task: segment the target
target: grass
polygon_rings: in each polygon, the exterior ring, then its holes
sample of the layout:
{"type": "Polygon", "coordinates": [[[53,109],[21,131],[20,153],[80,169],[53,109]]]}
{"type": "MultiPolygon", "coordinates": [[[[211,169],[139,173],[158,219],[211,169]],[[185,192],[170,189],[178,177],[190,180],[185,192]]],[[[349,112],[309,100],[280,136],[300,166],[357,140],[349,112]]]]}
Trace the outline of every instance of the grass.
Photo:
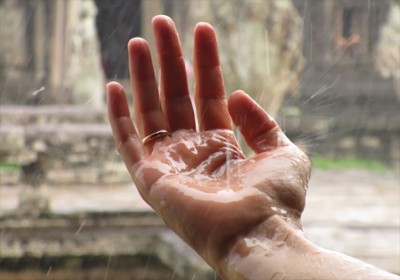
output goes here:
{"type": "Polygon", "coordinates": [[[18,164],[5,162],[0,162],[0,170],[11,171],[16,171],[20,169],[20,166],[18,164]]]}
{"type": "Polygon", "coordinates": [[[363,169],[377,171],[382,171],[389,170],[390,166],[384,163],[378,161],[361,159],[355,158],[336,158],[318,157],[311,157],[312,163],[314,168],[325,169],[363,169]]]}

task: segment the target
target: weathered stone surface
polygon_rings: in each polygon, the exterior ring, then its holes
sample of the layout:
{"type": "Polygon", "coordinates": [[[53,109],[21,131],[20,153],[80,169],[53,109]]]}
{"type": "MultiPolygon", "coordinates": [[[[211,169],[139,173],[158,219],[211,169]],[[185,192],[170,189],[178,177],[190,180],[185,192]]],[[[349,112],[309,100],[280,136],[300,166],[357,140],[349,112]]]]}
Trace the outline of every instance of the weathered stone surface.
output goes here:
{"type": "MultiPolygon", "coordinates": [[[[246,1],[242,0],[228,1],[180,1],[171,1],[173,7],[171,15],[176,21],[183,44],[185,56],[188,63],[191,59],[193,46],[192,28],[198,21],[206,21],[213,25],[217,33],[221,65],[223,70],[226,89],[228,95],[237,89],[243,89],[251,95],[269,112],[273,115],[278,111],[284,95],[293,91],[303,66],[303,59],[301,46],[302,42],[302,23],[301,18],[291,2],[286,0],[276,1],[263,0],[259,1],[246,1]]],[[[189,70],[189,80],[193,82],[193,71],[189,70]]]]}
{"type": "Polygon", "coordinates": [[[99,180],[101,183],[108,184],[117,184],[125,182],[129,182],[129,180],[131,180],[129,173],[124,163],[119,160],[118,161],[106,162],[104,164],[99,175],[99,180]]]}
{"type": "Polygon", "coordinates": [[[76,176],[76,182],[82,182],[82,184],[93,184],[100,183],[99,180],[99,168],[87,167],[85,168],[80,168],[77,170],[75,170],[76,176]]]}
{"type": "Polygon", "coordinates": [[[70,53],[69,66],[67,72],[67,78],[72,97],[72,104],[86,105],[88,107],[102,108],[104,106],[105,86],[105,79],[101,64],[100,51],[100,47],[98,42],[96,26],[95,22],[96,18],[97,10],[94,0],[85,0],[83,1],[70,1],[69,32],[69,55],[70,53]]]}
{"type": "Polygon", "coordinates": [[[0,185],[17,185],[19,182],[20,184],[20,174],[19,170],[2,169],[4,170],[0,170],[0,185]]]}
{"type": "Polygon", "coordinates": [[[389,13],[386,21],[381,28],[379,41],[376,47],[374,55],[376,60],[376,66],[384,78],[389,79],[393,79],[395,89],[396,89],[397,96],[400,102],[400,31],[400,3],[395,1],[391,1],[390,4],[389,13]]]}
{"type": "MultiPolygon", "coordinates": [[[[382,76],[375,66],[379,63],[376,51],[380,44],[385,44],[382,40],[386,24],[393,23],[392,15],[394,2],[389,0],[373,1],[336,1],[324,0],[318,1],[292,0],[303,19],[303,51],[306,61],[305,68],[297,88],[297,94],[286,99],[277,119],[293,141],[305,144],[310,154],[338,157],[362,158],[366,160],[379,160],[398,168],[400,164],[398,153],[394,153],[400,141],[400,102],[396,95],[396,90],[391,80],[382,76]],[[355,145],[344,145],[341,140],[345,138],[355,145]],[[345,21],[346,13],[350,13],[351,20],[345,21]],[[351,38],[359,38],[352,42],[351,38]]],[[[390,42],[398,40],[399,36],[395,36],[393,32],[397,32],[399,25],[392,25],[390,42]]],[[[399,44],[385,47],[391,49],[383,55],[391,56],[391,52],[398,48],[399,44]]]]}
{"type": "Polygon", "coordinates": [[[63,184],[61,185],[67,184],[65,185],[71,184],[76,181],[75,176],[75,171],[72,169],[62,168],[58,169],[50,169],[48,172],[46,177],[49,184],[63,184]]]}
{"type": "Polygon", "coordinates": [[[0,162],[11,162],[16,163],[20,160],[18,156],[20,151],[24,148],[25,144],[25,136],[23,128],[20,126],[5,125],[0,123],[0,162]]]}
{"type": "Polygon", "coordinates": [[[22,217],[27,217],[36,218],[41,215],[50,213],[49,202],[48,198],[42,193],[40,188],[26,187],[20,194],[19,201],[19,205],[16,214],[22,217]]]}
{"type": "Polygon", "coordinates": [[[51,1],[37,0],[33,1],[5,0],[0,3],[0,26],[8,26],[0,29],[0,98],[2,104],[17,104],[68,103],[86,105],[90,107],[103,107],[105,90],[103,73],[95,23],[96,7],[94,0],[74,1],[51,1]]]}
{"type": "MultiPolygon", "coordinates": [[[[51,216],[27,220],[22,219],[4,220],[0,219],[0,227],[7,226],[7,233],[0,240],[1,251],[0,256],[3,260],[13,258],[19,258],[25,256],[32,258],[41,258],[45,256],[55,259],[70,256],[77,257],[70,262],[83,262],[87,256],[103,256],[117,258],[121,256],[146,257],[147,261],[143,262],[134,261],[134,259],[129,260],[129,266],[132,270],[137,266],[146,266],[150,270],[158,263],[154,263],[149,259],[158,260],[179,278],[190,279],[195,275],[201,279],[215,279],[212,270],[186,245],[166,229],[156,215],[152,212],[132,213],[118,213],[111,214],[86,214],[66,216],[51,216]],[[25,235],[29,234],[28,240],[25,235]]],[[[77,266],[70,263],[63,266],[73,268],[77,266]]]]}
{"type": "Polygon", "coordinates": [[[68,156],[67,160],[68,164],[73,165],[78,165],[87,164],[89,163],[91,159],[88,153],[76,153],[78,154],[73,154],[68,156]]]}
{"type": "Polygon", "coordinates": [[[27,99],[28,95],[20,94],[20,90],[25,91],[29,86],[25,83],[21,83],[21,75],[28,74],[26,78],[31,78],[33,76],[20,69],[25,69],[28,65],[28,54],[25,48],[27,44],[27,36],[22,32],[13,32],[16,30],[10,27],[20,28],[24,26],[25,18],[25,14],[23,9],[21,9],[21,1],[6,0],[0,4],[0,26],[3,26],[0,30],[0,97],[1,103],[20,98],[27,99]]]}
{"type": "Polygon", "coordinates": [[[14,124],[21,125],[42,125],[44,124],[49,125],[62,123],[67,124],[77,123],[81,124],[86,123],[102,123],[108,121],[106,109],[102,108],[95,108],[88,106],[78,106],[56,105],[26,106],[9,105],[11,106],[0,106],[0,123],[3,125],[10,125],[14,124]]]}
{"type": "MultiPolygon", "coordinates": [[[[47,183],[54,184],[79,184],[84,183],[91,184],[108,183],[113,184],[131,181],[130,177],[115,148],[113,139],[109,125],[106,121],[106,111],[99,109],[90,109],[85,107],[63,106],[57,107],[53,106],[33,107],[13,106],[9,107],[0,107],[0,138],[2,142],[0,150],[0,158],[2,162],[20,165],[31,163],[37,159],[37,155],[42,145],[48,154],[47,183]]],[[[2,184],[15,184],[19,182],[18,176],[13,175],[11,171],[2,170],[2,184]]]]}

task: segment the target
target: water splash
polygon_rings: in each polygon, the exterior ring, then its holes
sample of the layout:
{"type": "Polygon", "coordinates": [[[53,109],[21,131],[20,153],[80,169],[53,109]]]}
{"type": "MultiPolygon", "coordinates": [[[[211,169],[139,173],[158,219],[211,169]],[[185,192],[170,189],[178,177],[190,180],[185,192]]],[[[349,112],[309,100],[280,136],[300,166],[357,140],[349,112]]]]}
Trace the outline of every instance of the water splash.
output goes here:
{"type": "Polygon", "coordinates": [[[43,86],[33,92],[32,93],[33,96],[37,96],[39,93],[43,92],[46,88],[43,86]]]}
{"type": "Polygon", "coordinates": [[[306,104],[313,99],[318,96],[324,94],[322,93],[328,92],[328,90],[335,87],[335,84],[333,84],[329,86],[325,85],[324,84],[321,88],[305,101],[304,100],[304,104],[306,104]]]}
{"type": "Polygon", "coordinates": [[[112,256],[110,255],[108,259],[108,260],[107,264],[106,269],[103,280],[107,280],[110,267],[112,256]]]}
{"type": "Polygon", "coordinates": [[[86,220],[85,222],[84,220],[78,229],[75,233],[75,236],[77,236],[85,225],[86,224],[86,220]]]}
{"type": "Polygon", "coordinates": [[[46,277],[49,277],[52,270],[52,266],[50,266],[46,274],[46,277]]]}

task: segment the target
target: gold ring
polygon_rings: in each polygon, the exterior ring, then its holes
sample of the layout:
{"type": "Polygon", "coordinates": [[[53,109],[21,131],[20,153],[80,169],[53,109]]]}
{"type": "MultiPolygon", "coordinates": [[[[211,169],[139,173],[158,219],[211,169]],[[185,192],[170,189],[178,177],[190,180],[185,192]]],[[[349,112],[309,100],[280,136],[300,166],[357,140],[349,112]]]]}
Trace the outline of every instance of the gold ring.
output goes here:
{"type": "Polygon", "coordinates": [[[159,130],[143,138],[142,141],[143,145],[145,145],[154,140],[160,137],[164,136],[168,134],[168,131],[166,130],[159,130]]]}

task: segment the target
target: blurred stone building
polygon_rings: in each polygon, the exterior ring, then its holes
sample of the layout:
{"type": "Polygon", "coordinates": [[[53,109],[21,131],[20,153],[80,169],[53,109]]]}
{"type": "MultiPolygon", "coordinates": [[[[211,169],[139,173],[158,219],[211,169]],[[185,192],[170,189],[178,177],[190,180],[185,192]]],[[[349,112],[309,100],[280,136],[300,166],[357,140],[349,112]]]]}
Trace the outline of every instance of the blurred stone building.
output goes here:
{"type": "MultiPolygon", "coordinates": [[[[126,45],[129,39],[136,36],[143,36],[149,41],[153,54],[151,18],[160,13],[171,15],[175,20],[184,48],[184,54],[190,65],[193,46],[192,31],[196,21],[207,21],[213,24],[218,34],[222,67],[228,94],[239,88],[246,90],[271,114],[277,116],[289,136],[300,143],[312,154],[339,157],[348,156],[382,160],[391,164],[399,164],[399,100],[395,93],[399,83],[399,28],[396,21],[400,5],[398,0],[365,1],[361,0],[334,0],[253,1],[237,0],[233,1],[159,0],[146,1],[98,0],[70,1],[64,0],[0,0],[0,104],[71,104],[104,109],[104,83],[110,79],[118,79],[130,91],[126,45]]],[[[104,111],[97,111],[91,115],[87,114],[89,121],[78,120],[84,124],[98,118],[104,125],[104,119],[98,117],[104,111]]],[[[13,151],[3,145],[1,155],[13,151]]],[[[28,143],[27,139],[8,143],[28,143]]],[[[59,109],[51,108],[51,112],[63,112],[59,109]]],[[[189,72],[189,81],[193,84],[193,78],[189,72]]],[[[24,126],[30,125],[24,120],[24,126]]],[[[12,108],[4,111],[12,112],[12,108]]]]}
{"type": "Polygon", "coordinates": [[[302,68],[301,43],[301,19],[290,1],[207,1],[155,0],[149,1],[91,0],[77,1],[55,0],[1,0],[0,5],[0,26],[8,26],[0,29],[0,99],[3,104],[84,104],[99,107],[104,101],[104,79],[119,79],[124,85],[129,77],[126,45],[129,39],[136,36],[143,36],[152,44],[151,18],[155,15],[164,13],[172,16],[176,22],[185,50],[185,54],[190,64],[193,43],[192,31],[196,21],[208,21],[216,26],[221,47],[221,60],[224,70],[228,93],[241,87],[262,101],[264,95],[274,100],[274,106],[270,106],[270,102],[264,102],[265,106],[276,113],[283,95],[290,90],[290,84],[295,83],[302,68]],[[237,47],[244,39],[250,42],[246,47],[237,47]],[[283,26],[286,32],[281,32],[283,26]]]}
{"type": "Polygon", "coordinates": [[[93,1],[34,0],[30,1],[18,0],[1,0],[0,6],[0,99],[2,104],[37,104],[70,103],[88,104],[97,107],[103,106],[104,86],[103,72],[100,66],[96,27],[94,23],[96,8],[93,1]]]}
{"type": "Polygon", "coordinates": [[[379,1],[345,0],[336,1],[326,0],[322,1],[294,0],[295,5],[304,21],[303,36],[303,53],[306,60],[306,64],[295,94],[285,102],[283,116],[288,134],[293,138],[304,144],[312,154],[319,154],[335,157],[351,157],[369,159],[377,159],[399,167],[400,161],[400,99],[395,95],[398,89],[398,77],[400,69],[400,28],[395,15],[399,15],[400,1],[383,0],[379,1]]]}
{"type": "MultiPolygon", "coordinates": [[[[104,108],[104,85],[107,79],[117,79],[129,87],[129,78],[126,45],[129,39],[136,36],[143,36],[152,44],[151,17],[164,12],[174,18],[183,43],[185,56],[190,62],[193,46],[192,31],[196,21],[210,21],[216,28],[221,49],[221,60],[228,93],[238,88],[245,89],[271,113],[277,116],[286,132],[291,138],[305,144],[310,153],[336,157],[349,156],[377,159],[393,164],[399,161],[399,101],[395,95],[396,59],[396,24],[396,1],[384,0],[305,0],[215,1],[201,0],[0,0],[0,105],[52,104],[57,106],[0,106],[0,162],[21,166],[21,155],[24,150],[31,150],[36,139],[47,143],[49,162],[45,184],[55,188],[59,186],[106,186],[131,183],[123,163],[117,156],[104,108]],[[394,56],[384,56],[393,52],[394,56]]],[[[199,279],[215,279],[213,272],[205,271],[207,278],[200,275],[197,259],[193,264],[186,262],[190,259],[158,235],[167,230],[153,212],[124,213],[111,213],[60,215],[54,212],[38,220],[22,219],[12,216],[0,216],[0,228],[7,228],[8,232],[1,240],[3,267],[15,271],[40,268],[42,276],[46,274],[54,261],[64,268],[74,267],[84,274],[87,267],[98,269],[102,278],[106,269],[115,267],[118,259],[122,275],[132,276],[132,271],[151,268],[161,273],[142,279],[160,279],[161,275],[173,274],[176,279],[189,279],[197,273],[199,279]]],[[[21,183],[19,170],[0,170],[0,184],[17,188],[21,183]]]]}

